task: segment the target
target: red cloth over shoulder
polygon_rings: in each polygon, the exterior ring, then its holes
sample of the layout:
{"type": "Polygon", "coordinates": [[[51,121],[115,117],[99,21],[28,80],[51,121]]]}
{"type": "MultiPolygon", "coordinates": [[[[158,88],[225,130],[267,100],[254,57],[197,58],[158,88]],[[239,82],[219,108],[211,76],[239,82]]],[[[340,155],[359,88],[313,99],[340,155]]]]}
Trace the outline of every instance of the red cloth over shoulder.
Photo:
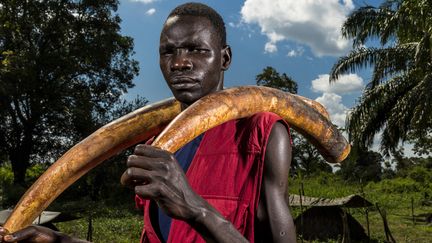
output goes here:
{"type": "MultiPolygon", "coordinates": [[[[273,125],[279,121],[288,126],[279,116],[268,112],[262,112],[247,118],[227,122],[206,132],[186,174],[190,184],[194,191],[204,198],[214,207],[242,233],[250,242],[254,242],[254,222],[259,200],[265,152],[268,139],[273,125]]],[[[187,223],[173,219],[171,227],[168,242],[205,242],[200,235],[191,228],[187,223]]],[[[137,207],[144,207],[144,227],[141,242],[161,242],[156,233],[150,220],[150,201],[142,199],[136,196],[137,207]]]]}

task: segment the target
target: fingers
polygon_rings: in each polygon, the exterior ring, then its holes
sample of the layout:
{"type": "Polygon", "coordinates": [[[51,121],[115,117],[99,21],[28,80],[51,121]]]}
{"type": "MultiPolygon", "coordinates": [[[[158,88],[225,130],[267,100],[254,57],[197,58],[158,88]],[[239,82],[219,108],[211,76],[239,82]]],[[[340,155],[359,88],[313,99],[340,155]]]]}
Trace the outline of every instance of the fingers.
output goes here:
{"type": "Polygon", "coordinates": [[[134,188],[135,193],[143,198],[153,199],[157,199],[161,197],[161,191],[163,186],[160,182],[160,174],[150,171],[143,170],[138,168],[128,168],[123,174],[121,178],[121,183],[126,186],[134,188]]]}
{"type": "Polygon", "coordinates": [[[172,178],[176,175],[184,174],[182,169],[178,164],[174,156],[170,153],[164,150],[147,145],[137,145],[134,151],[134,155],[128,156],[127,165],[128,168],[121,177],[121,184],[134,188],[136,194],[141,196],[143,198],[151,198],[157,200],[163,197],[162,193],[167,187],[171,188],[174,184],[178,184],[178,179],[172,178]]]}
{"type": "Polygon", "coordinates": [[[37,232],[34,227],[31,226],[16,232],[12,234],[5,235],[3,238],[3,242],[15,242],[25,240],[29,240],[34,238],[37,234],[37,232]]]}
{"type": "Polygon", "coordinates": [[[0,226],[0,242],[3,242],[3,236],[7,235],[8,233],[8,231],[4,228],[0,226]]]}
{"type": "Polygon", "coordinates": [[[128,157],[127,164],[128,169],[124,172],[120,180],[122,185],[129,186],[134,186],[138,185],[147,184],[152,181],[152,177],[159,176],[164,176],[168,174],[170,162],[176,161],[173,155],[166,151],[147,145],[137,145],[134,152],[135,154],[128,157]]]}
{"type": "Polygon", "coordinates": [[[164,150],[148,145],[142,144],[140,144],[135,147],[134,154],[153,158],[164,158],[169,159],[171,158],[171,154],[168,152],[164,150]]]}
{"type": "Polygon", "coordinates": [[[135,194],[139,195],[141,198],[146,199],[152,199],[156,200],[160,199],[162,195],[161,191],[162,189],[160,185],[153,184],[149,184],[147,185],[143,185],[137,186],[134,188],[135,192],[135,194]]]}
{"type": "Polygon", "coordinates": [[[7,232],[6,229],[1,226],[0,227],[0,234],[7,232]]]}
{"type": "Polygon", "coordinates": [[[152,176],[154,176],[154,172],[139,168],[133,167],[131,167],[126,170],[121,177],[121,183],[122,185],[131,187],[142,184],[147,184],[151,182],[152,180],[152,176]]]}
{"type": "Polygon", "coordinates": [[[0,226],[0,236],[8,234],[8,231],[4,228],[0,226]]]}
{"type": "Polygon", "coordinates": [[[0,228],[0,242],[14,242],[14,236],[10,234],[9,233],[5,228],[1,227],[0,228]]]}
{"type": "Polygon", "coordinates": [[[132,155],[128,157],[127,162],[127,167],[134,167],[141,168],[147,170],[155,170],[162,169],[167,166],[166,165],[165,161],[167,161],[166,159],[160,158],[154,158],[142,156],[134,155],[132,155]]]}

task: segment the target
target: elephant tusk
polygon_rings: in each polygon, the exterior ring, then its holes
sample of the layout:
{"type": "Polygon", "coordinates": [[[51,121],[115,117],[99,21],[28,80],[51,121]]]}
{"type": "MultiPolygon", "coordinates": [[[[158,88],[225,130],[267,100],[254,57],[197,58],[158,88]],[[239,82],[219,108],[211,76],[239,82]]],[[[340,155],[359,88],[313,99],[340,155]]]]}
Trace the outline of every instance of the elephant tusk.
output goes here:
{"type": "Polygon", "coordinates": [[[307,137],[318,149],[325,159],[330,162],[341,162],[349,154],[350,146],[337,129],[328,119],[328,114],[319,103],[300,96],[265,87],[250,86],[233,88],[214,93],[204,97],[186,109],[179,115],[181,109],[180,104],[173,99],[166,100],[137,110],[104,126],[73,147],[48,169],[25,193],[4,225],[9,232],[14,232],[27,226],[56,198],[69,186],[90,170],[105,160],[126,148],[160,133],[158,137],[154,140],[153,145],[173,153],[195,137],[211,128],[230,120],[242,118],[264,111],[276,113],[284,119],[296,130],[307,137]],[[162,130],[172,119],[172,121],[162,132],[162,130]]]}
{"type": "Polygon", "coordinates": [[[181,109],[180,103],[171,98],[148,106],[143,107],[120,118],[102,127],[73,147],[68,151],[42,174],[34,184],[26,191],[3,226],[10,232],[14,232],[23,228],[31,224],[36,217],[56,198],[67,188],[82,176],[102,162],[123,150],[139,142],[150,138],[160,133],[167,124],[176,116],[180,113],[181,109]]]}
{"type": "Polygon", "coordinates": [[[206,96],[197,101],[185,110],[174,119],[154,141],[152,145],[171,152],[174,152],[200,134],[227,121],[247,117],[259,112],[265,111],[272,112],[280,116],[297,131],[306,137],[319,151],[326,160],[331,163],[338,163],[344,160],[348,155],[350,151],[350,145],[335,126],[329,121],[327,112],[321,113],[322,106],[317,104],[309,105],[312,101],[292,94],[268,87],[244,86],[224,90],[206,96]]]}
{"type": "Polygon", "coordinates": [[[330,117],[327,111],[324,106],[320,103],[314,100],[312,100],[308,98],[298,95],[294,94],[292,94],[292,96],[303,101],[304,102],[309,106],[314,109],[319,113],[324,116],[327,120],[330,120],[330,117]]]}

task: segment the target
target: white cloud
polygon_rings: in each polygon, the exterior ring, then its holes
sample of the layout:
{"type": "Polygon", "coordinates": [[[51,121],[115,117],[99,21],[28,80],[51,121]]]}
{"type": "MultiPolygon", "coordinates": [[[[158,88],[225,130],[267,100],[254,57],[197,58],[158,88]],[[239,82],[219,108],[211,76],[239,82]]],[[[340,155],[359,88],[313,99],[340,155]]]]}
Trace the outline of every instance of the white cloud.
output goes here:
{"type": "Polygon", "coordinates": [[[277,52],[277,46],[274,44],[269,42],[267,43],[266,43],[264,48],[266,53],[272,53],[277,52]]]}
{"type": "Polygon", "coordinates": [[[318,76],[318,78],[312,81],[312,90],[315,92],[331,93],[344,94],[357,91],[361,91],[364,86],[362,78],[356,74],[341,75],[335,82],[329,83],[329,74],[323,74],[318,76]]]}
{"type": "Polygon", "coordinates": [[[349,41],[341,37],[341,27],[347,15],[354,7],[352,0],[313,0],[306,0],[302,1],[292,0],[246,0],[241,10],[242,21],[248,24],[258,24],[261,29],[261,32],[267,36],[268,40],[265,46],[265,52],[277,52],[277,43],[284,40],[290,40],[301,44],[308,45],[316,56],[331,55],[337,56],[345,53],[349,48],[349,41]]]}
{"type": "Polygon", "coordinates": [[[287,53],[288,58],[289,57],[293,57],[302,56],[304,52],[304,49],[302,47],[298,47],[296,50],[292,49],[287,53]]]}
{"type": "Polygon", "coordinates": [[[349,9],[354,9],[355,7],[352,1],[353,0],[343,0],[343,4],[349,9]]]}
{"type": "Polygon", "coordinates": [[[147,10],[145,14],[149,16],[153,15],[156,11],[156,9],[154,8],[150,8],[152,9],[147,10]]]}
{"type": "Polygon", "coordinates": [[[298,55],[298,53],[294,50],[290,50],[287,54],[288,57],[294,57],[298,55]]]}
{"type": "Polygon", "coordinates": [[[317,79],[311,81],[312,85],[312,91],[319,93],[324,93],[319,97],[316,100],[324,106],[327,110],[333,123],[340,127],[344,127],[348,109],[342,102],[342,98],[340,95],[362,90],[364,86],[363,79],[359,76],[355,74],[342,75],[336,82],[329,83],[329,74],[320,74],[317,79]]]}
{"type": "Polygon", "coordinates": [[[336,94],[332,93],[325,93],[320,97],[316,98],[315,100],[323,105],[327,110],[330,116],[332,122],[336,125],[340,127],[344,127],[345,125],[345,121],[348,110],[346,106],[342,104],[342,97],[336,94]]]}
{"type": "Polygon", "coordinates": [[[152,3],[157,1],[159,0],[129,0],[127,1],[136,2],[140,2],[146,4],[152,3]]]}

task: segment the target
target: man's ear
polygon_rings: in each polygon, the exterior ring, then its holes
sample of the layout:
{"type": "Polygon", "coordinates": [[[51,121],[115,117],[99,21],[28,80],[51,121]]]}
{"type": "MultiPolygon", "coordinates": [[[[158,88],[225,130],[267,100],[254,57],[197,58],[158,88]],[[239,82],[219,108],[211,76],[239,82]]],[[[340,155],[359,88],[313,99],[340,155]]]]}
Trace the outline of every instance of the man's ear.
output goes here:
{"type": "Polygon", "coordinates": [[[221,51],[222,70],[225,71],[228,69],[231,63],[232,58],[232,54],[231,49],[229,45],[225,45],[223,49],[221,51]]]}

